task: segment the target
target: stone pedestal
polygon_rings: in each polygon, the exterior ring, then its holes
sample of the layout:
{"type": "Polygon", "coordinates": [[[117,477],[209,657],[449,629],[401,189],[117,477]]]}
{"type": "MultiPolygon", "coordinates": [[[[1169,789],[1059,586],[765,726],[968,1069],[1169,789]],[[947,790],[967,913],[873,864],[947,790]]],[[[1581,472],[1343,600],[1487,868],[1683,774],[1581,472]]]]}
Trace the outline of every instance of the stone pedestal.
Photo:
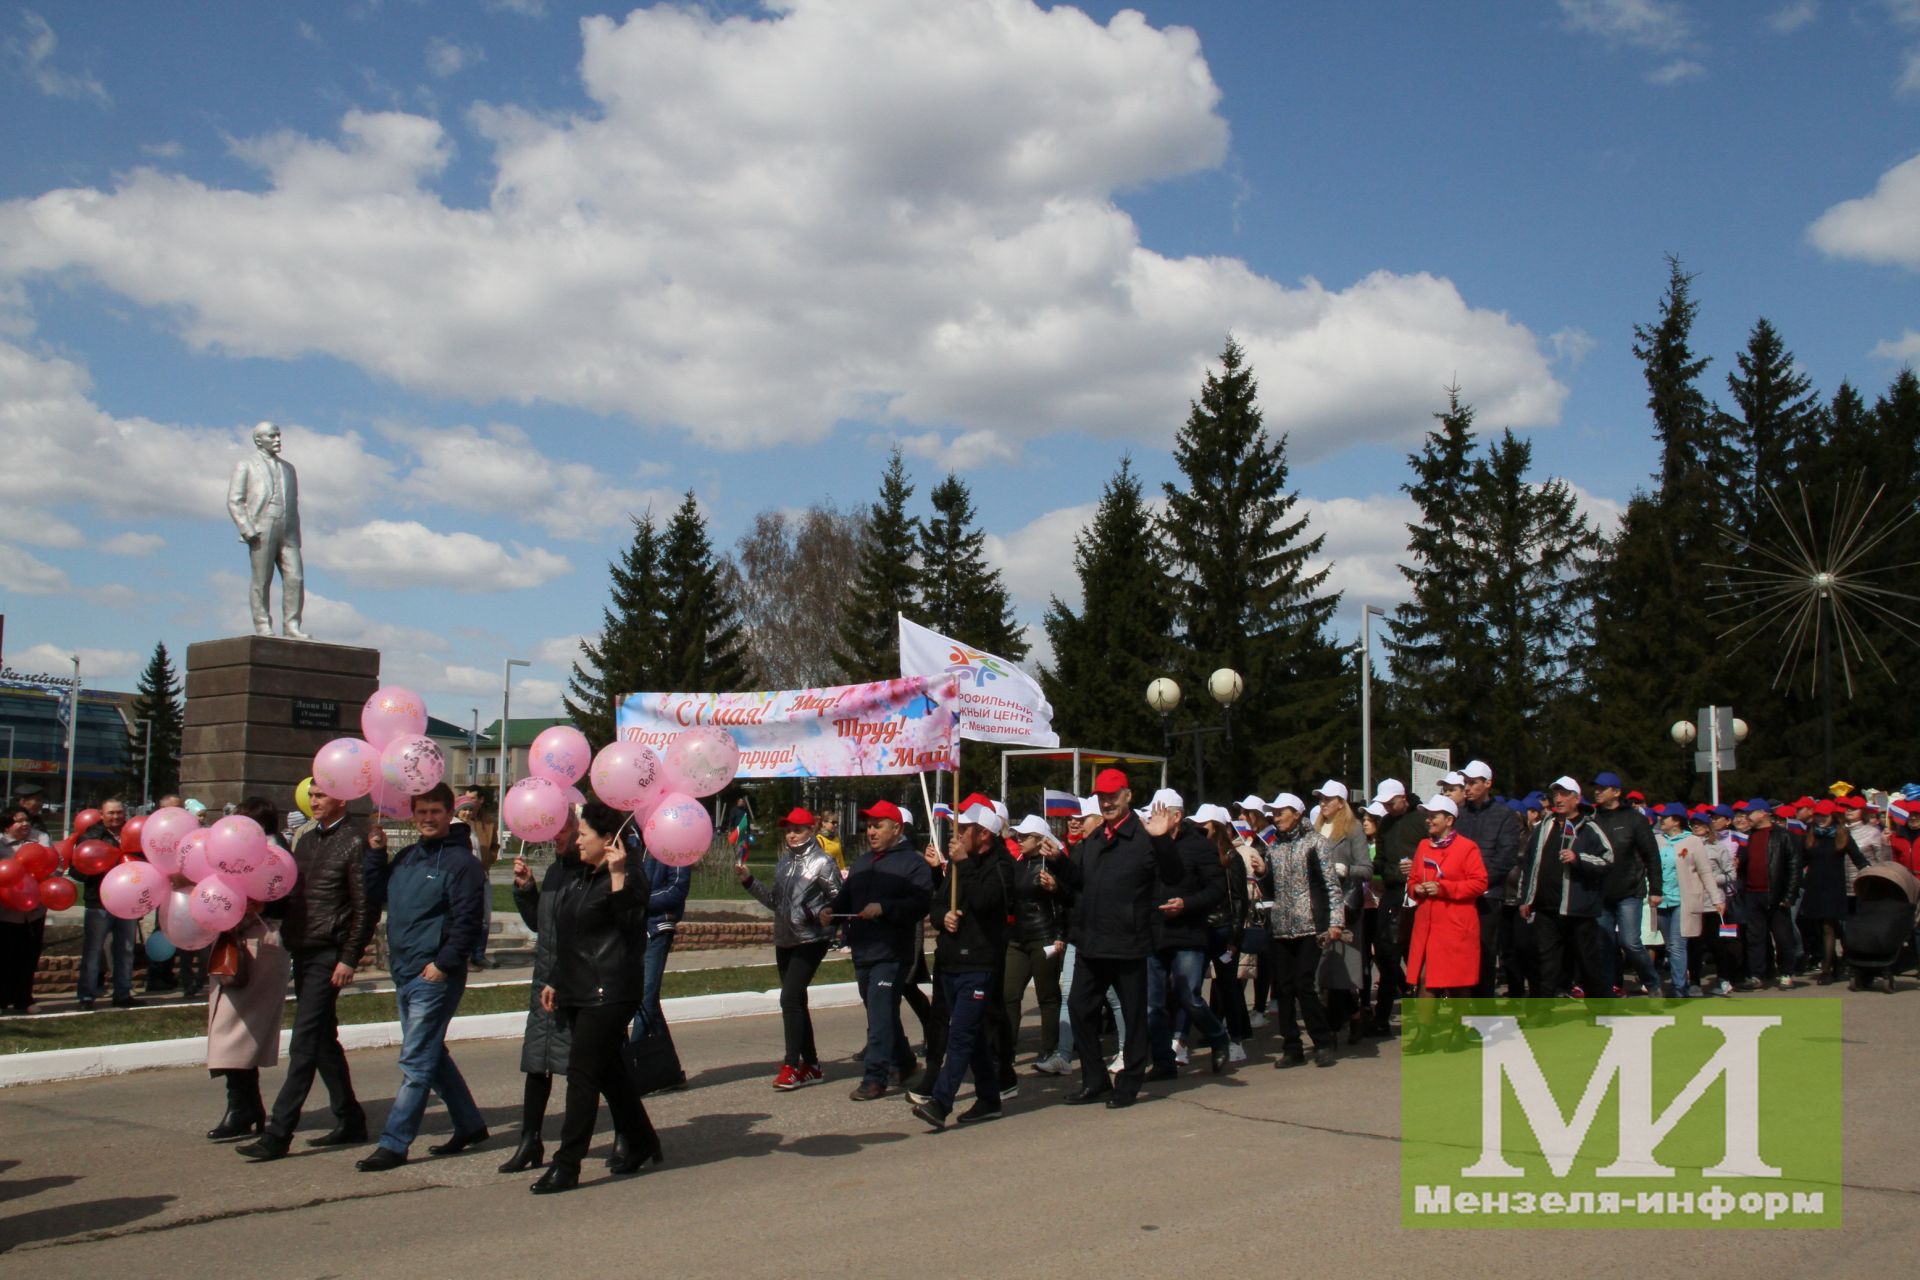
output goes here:
{"type": "Polygon", "coordinates": [[[294,787],[311,772],[311,760],[322,745],[338,737],[360,737],[360,710],[379,685],[379,650],[263,636],[246,636],[191,644],[187,649],[185,718],[182,741],[181,792],[216,810],[250,795],[265,795],[285,813],[294,809],[294,787]]]}

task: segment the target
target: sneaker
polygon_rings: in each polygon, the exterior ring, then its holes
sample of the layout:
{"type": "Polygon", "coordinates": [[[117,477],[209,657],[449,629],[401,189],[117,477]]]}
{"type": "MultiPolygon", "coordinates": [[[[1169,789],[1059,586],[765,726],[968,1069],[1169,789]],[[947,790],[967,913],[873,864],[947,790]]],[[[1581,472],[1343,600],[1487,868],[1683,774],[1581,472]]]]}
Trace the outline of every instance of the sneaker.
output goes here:
{"type": "Polygon", "coordinates": [[[932,1100],[931,1094],[919,1092],[916,1088],[910,1088],[905,1092],[909,1102],[915,1106],[923,1106],[929,1104],[932,1100]]]}
{"type": "Polygon", "coordinates": [[[1692,985],[1688,987],[1686,994],[1691,998],[1699,998],[1703,996],[1704,992],[1702,987],[1698,985],[1692,985]]]}
{"type": "Polygon", "coordinates": [[[983,1101],[977,1101],[974,1105],[957,1116],[957,1123],[964,1125],[1001,1118],[1003,1111],[998,1102],[990,1105],[983,1101]]]}
{"type": "Polygon", "coordinates": [[[929,1099],[914,1103],[910,1109],[912,1115],[924,1122],[935,1132],[943,1130],[946,1122],[946,1111],[929,1099]]]}
{"type": "Polygon", "coordinates": [[[1120,1053],[1115,1055],[1108,1063],[1108,1069],[1110,1074],[1118,1074],[1122,1069],[1124,1065],[1124,1054],[1120,1053]]]}
{"type": "Polygon", "coordinates": [[[1035,1062],[1032,1069],[1037,1073],[1058,1076],[1067,1074],[1071,1069],[1071,1064],[1060,1054],[1056,1052],[1035,1062]]]}
{"type": "Polygon", "coordinates": [[[798,1070],[794,1084],[788,1087],[795,1088],[802,1087],[823,1082],[825,1077],[821,1068],[816,1064],[805,1064],[798,1070]]]}
{"type": "Polygon", "coordinates": [[[1248,1056],[1242,1044],[1237,1041],[1230,1041],[1228,1049],[1228,1060],[1229,1064],[1245,1062],[1248,1056]]]}
{"type": "Polygon", "coordinates": [[[790,1065],[783,1065],[771,1086],[777,1090],[788,1091],[798,1088],[802,1084],[801,1071],[790,1065]]]}
{"type": "Polygon", "coordinates": [[[1264,1011],[1268,1014],[1277,1016],[1279,1012],[1277,997],[1269,1000],[1264,1007],[1264,1011]]]}
{"type": "Polygon", "coordinates": [[[1715,993],[1721,996],[1728,996],[1732,994],[1734,990],[1733,985],[1728,981],[1722,978],[1714,988],[1715,993]]]}
{"type": "Polygon", "coordinates": [[[1189,1051],[1187,1046],[1182,1040],[1176,1039],[1172,1042],[1173,1055],[1175,1063],[1181,1066],[1189,1065],[1189,1051]]]}
{"type": "Polygon", "coordinates": [[[1778,978],[1777,983],[1778,989],[1791,989],[1794,984],[1793,978],[1786,974],[1782,974],[1778,978]]]}
{"type": "Polygon", "coordinates": [[[1251,1029],[1260,1029],[1269,1025],[1269,1021],[1263,1012],[1255,1011],[1249,1015],[1249,1025],[1251,1029]]]}
{"type": "Polygon", "coordinates": [[[1019,1090],[1019,1082],[1017,1076],[1010,1073],[1001,1079],[999,1093],[1002,1099],[1016,1097],[1019,1090]]]}
{"type": "Polygon", "coordinates": [[[1734,989],[1741,992],[1748,992],[1761,990],[1765,984],[1758,978],[1749,977],[1741,980],[1734,989]]]}

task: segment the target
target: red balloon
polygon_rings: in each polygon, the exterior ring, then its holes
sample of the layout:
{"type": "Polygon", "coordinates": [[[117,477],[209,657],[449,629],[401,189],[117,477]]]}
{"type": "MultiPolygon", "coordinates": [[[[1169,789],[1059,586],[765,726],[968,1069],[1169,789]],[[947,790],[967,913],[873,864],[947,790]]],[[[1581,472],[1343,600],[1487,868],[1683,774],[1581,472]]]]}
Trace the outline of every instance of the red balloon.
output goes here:
{"type": "Polygon", "coordinates": [[[41,903],[51,911],[63,911],[73,906],[77,898],[77,888],[71,880],[58,876],[38,881],[38,892],[41,903]]]}
{"type": "Polygon", "coordinates": [[[27,869],[16,857],[0,858],[0,891],[8,887],[27,876],[27,869]]]}
{"type": "Polygon", "coordinates": [[[104,817],[100,810],[91,808],[82,811],[74,817],[71,833],[75,836],[79,836],[94,827],[103,823],[104,817]]]}
{"type": "Polygon", "coordinates": [[[55,843],[52,847],[57,857],[57,868],[63,872],[71,865],[72,852],[78,842],[75,836],[68,836],[55,843]]]}
{"type": "Polygon", "coordinates": [[[120,839],[120,851],[125,854],[132,855],[141,853],[142,849],[140,833],[144,827],[146,819],[144,815],[129,817],[123,828],[120,839]]]}
{"type": "Polygon", "coordinates": [[[89,840],[79,844],[72,854],[71,864],[74,870],[83,875],[92,876],[101,875],[123,861],[123,854],[113,845],[103,840],[89,840]]]}
{"type": "Polygon", "coordinates": [[[23,877],[0,891],[0,904],[21,912],[31,912],[40,906],[39,882],[31,877],[23,877]]]}
{"type": "Polygon", "coordinates": [[[37,880],[58,873],[61,861],[52,848],[35,843],[20,845],[13,856],[23,866],[30,878],[37,880]]]}

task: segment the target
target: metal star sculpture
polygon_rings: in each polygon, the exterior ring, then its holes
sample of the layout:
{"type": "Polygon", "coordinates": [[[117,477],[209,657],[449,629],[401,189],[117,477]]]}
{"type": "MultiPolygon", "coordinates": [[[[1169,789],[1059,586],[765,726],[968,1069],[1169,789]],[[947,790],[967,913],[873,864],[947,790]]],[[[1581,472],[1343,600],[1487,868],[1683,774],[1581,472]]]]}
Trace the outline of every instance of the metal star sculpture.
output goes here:
{"type": "Polygon", "coordinates": [[[1785,533],[1785,541],[1771,542],[1719,525],[1742,563],[1710,565],[1727,574],[1725,585],[1708,598],[1725,602],[1708,616],[1738,615],[1719,635],[1722,640],[1744,633],[1730,652],[1737,652],[1766,630],[1762,625],[1784,608],[1791,613],[1782,658],[1772,685],[1791,690],[1803,664],[1807,665],[1809,695],[1831,680],[1827,655],[1838,651],[1848,698],[1854,697],[1854,667],[1867,668],[1869,657],[1891,679],[1897,679],[1863,625],[1874,618],[1887,623],[1893,633],[1913,640],[1910,623],[1893,610],[1898,602],[1920,602],[1920,596],[1886,585],[1885,575],[1915,568],[1920,562],[1882,563],[1889,539],[1920,516],[1920,507],[1910,503],[1889,511],[1881,507],[1885,484],[1867,494],[1866,472],[1857,472],[1850,480],[1839,482],[1825,529],[1815,515],[1805,486],[1799,483],[1797,509],[1768,490],[1761,490],[1785,533]],[[1810,649],[1817,661],[1805,663],[1810,649]]]}

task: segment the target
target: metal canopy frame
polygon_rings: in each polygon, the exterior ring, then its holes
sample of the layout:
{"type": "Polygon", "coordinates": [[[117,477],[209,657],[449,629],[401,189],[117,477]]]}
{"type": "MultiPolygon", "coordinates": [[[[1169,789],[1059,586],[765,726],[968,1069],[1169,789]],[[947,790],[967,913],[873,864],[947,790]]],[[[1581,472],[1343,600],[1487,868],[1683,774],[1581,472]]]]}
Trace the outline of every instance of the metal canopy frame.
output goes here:
{"type": "Polygon", "coordinates": [[[1004,799],[1008,792],[1008,762],[1014,758],[1041,758],[1059,761],[1072,760],[1074,795],[1081,795],[1082,763],[1100,766],[1115,764],[1158,764],[1160,768],[1160,786],[1165,789],[1168,779],[1168,757],[1163,755],[1096,749],[1083,747],[1061,747],[1057,748],[1023,748],[1003,750],[1001,756],[1001,778],[1000,795],[1004,799]]]}

